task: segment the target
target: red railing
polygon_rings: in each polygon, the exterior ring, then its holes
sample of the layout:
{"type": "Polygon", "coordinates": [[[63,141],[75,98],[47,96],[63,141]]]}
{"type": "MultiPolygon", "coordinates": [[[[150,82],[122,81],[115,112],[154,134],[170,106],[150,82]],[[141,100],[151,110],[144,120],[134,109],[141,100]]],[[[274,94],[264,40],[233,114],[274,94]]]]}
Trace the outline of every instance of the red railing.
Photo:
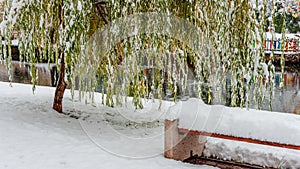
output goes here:
{"type": "MultiPolygon", "coordinates": [[[[273,41],[270,39],[266,39],[264,43],[264,48],[266,52],[270,52],[274,50],[274,51],[279,52],[281,51],[282,44],[281,39],[278,39],[273,41]]],[[[300,40],[298,39],[286,39],[284,43],[285,43],[284,51],[287,52],[300,52],[300,40]]]]}
{"type": "Polygon", "coordinates": [[[276,147],[290,149],[296,150],[300,150],[300,146],[296,145],[286,144],[275,142],[273,142],[261,140],[249,138],[238,137],[222,134],[213,133],[198,131],[191,130],[180,128],[178,129],[179,133],[189,133],[189,134],[205,136],[217,138],[229,140],[233,141],[237,141],[250,143],[264,145],[276,147]]]}

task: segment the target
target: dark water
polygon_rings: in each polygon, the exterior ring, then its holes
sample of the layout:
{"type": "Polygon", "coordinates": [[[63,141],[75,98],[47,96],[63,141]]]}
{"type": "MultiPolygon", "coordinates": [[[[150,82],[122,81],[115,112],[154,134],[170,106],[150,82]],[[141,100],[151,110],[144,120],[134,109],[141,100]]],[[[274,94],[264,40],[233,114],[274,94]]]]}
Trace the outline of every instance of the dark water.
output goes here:
{"type": "MultiPolygon", "coordinates": [[[[275,87],[273,91],[273,95],[270,100],[270,96],[268,89],[266,92],[266,96],[263,104],[260,105],[259,109],[265,110],[269,110],[272,109],[272,111],[288,113],[300,114],[300,77],[298,74],[294,73],[290,73],[286,72],[288,73],[284,73],[284,85],[282,88],[280,87],[281,77],[282,77],[281,73],[276,73],[275,78],[275,87]],[[271,100],[271,106],[273,107],[270,107],[270,102],[271,100]]],[[[226,91],[221,91],[222,95],[221,97],[221,101],[217,101],[212,104],[216,104],[229,105],[228,100],[230,100],[231,95],[230,90],[230,86],[226,86],[228,87],[224,90],[226,91]]],[[[249,91],[252,95],[252,100],[250,97],[250,108],[257,109],[258,109],[258,105],[256,103],[253,99],[253,91],[249,91]]]]}
{"type": "MultiPolygon", "coordinates": [[[[276,74],[275,83],[276,81],[276,87],[274,91],[274,95],[272,98],[273,111],[284,112],[299,114],[300,114],[300,76],[295,73],[285,73],[284,76],[284,87],[282,88],[278,87],[281,80],[281,74],[277,73],[279,74],[276,74]]],[[[263,108],[268,110],[269,107],[265,105],[263,108]]]]}
{"type": "MultiPolygon", "coordinates": [[[[53,75],[56,75],[56,68],[54,65],[42,64],[36,64],[35,67],[36,71],[38,71],[38,78],[37,85],[46,86],[55,86],[56,81],[56,77],[53,75]]],[[[26,63],[21,63],[13,60],[12,65],[12,82],[17,83],[31,84],[31,76],[30,65],[26,63]]],[[[0,81],[7,82],[9,82],[9,76],[7,72],[6,65],[5,67],[4,63],[0,63],[0,81]]]]}

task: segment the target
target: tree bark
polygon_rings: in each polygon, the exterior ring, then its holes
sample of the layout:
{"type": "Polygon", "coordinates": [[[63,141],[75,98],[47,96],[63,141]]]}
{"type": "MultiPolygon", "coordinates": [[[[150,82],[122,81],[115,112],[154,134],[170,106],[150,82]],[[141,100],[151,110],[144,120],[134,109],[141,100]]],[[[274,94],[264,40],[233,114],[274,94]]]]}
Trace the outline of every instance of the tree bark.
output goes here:
{"type": "Polygon", "coordinates": [[[64,53],[62,53],[61,63],[61,67],[59,80],[56,88],[54,99],[53,105],[53,109],[60,113],[64,112],[62,110],[62,105],[64,93],[67,85],[65,81],[65,66],[64,57],[64,53]]]}
{"type": "MultiPolygon", "coordinates": [[[[62,106],[63,98],[65,90],[67,85],[65,81],[65,55],[63,50],[61,50],[60,49],[59,54],[61,54],[61,62],[60,75],[59,80],[57,84],[55,93],[53,105],[53,109],[60,113],[63,113],[62,106]]],[[[65,27],[63,17],[63,0],[62,0],[59,5],[59,11],[58,9],[59,15],[59,19],[63,29],[65,29],[65,27]]],[[[52,38],[54,37],[53,35],[52,38]]]]}

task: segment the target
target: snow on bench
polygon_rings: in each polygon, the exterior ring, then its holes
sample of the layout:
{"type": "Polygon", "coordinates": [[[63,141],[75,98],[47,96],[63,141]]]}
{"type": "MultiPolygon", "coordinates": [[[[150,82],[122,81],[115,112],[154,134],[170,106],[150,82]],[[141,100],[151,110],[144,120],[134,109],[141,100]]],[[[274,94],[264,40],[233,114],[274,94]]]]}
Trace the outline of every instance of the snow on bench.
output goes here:
{"type": "Polygon", "coordinates": [[[234,108],[217,105],[207,105],[201,100],[196,98],[181,102],[170,108],[167,116],[167,120],[174,120],[178,119],[178,124],[179,132],[185,132],[191,134],[195,134],[233,140],[274,146],[292,149],[300,150],[300,116],[292,114],[264,111],[251,109],[249,110],[242,108],[234,108]]]}

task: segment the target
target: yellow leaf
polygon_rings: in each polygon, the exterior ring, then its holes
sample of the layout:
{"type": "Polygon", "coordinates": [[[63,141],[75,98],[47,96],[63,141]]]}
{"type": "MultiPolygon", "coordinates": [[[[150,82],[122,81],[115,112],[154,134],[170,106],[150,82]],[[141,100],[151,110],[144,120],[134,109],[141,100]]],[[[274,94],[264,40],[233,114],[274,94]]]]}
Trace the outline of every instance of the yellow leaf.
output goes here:
{"type": "Polygon", "coordinates": [[[298,14],[296,13],[292,15],[295,19],[296,18],[298,17],[298,14]]]}

